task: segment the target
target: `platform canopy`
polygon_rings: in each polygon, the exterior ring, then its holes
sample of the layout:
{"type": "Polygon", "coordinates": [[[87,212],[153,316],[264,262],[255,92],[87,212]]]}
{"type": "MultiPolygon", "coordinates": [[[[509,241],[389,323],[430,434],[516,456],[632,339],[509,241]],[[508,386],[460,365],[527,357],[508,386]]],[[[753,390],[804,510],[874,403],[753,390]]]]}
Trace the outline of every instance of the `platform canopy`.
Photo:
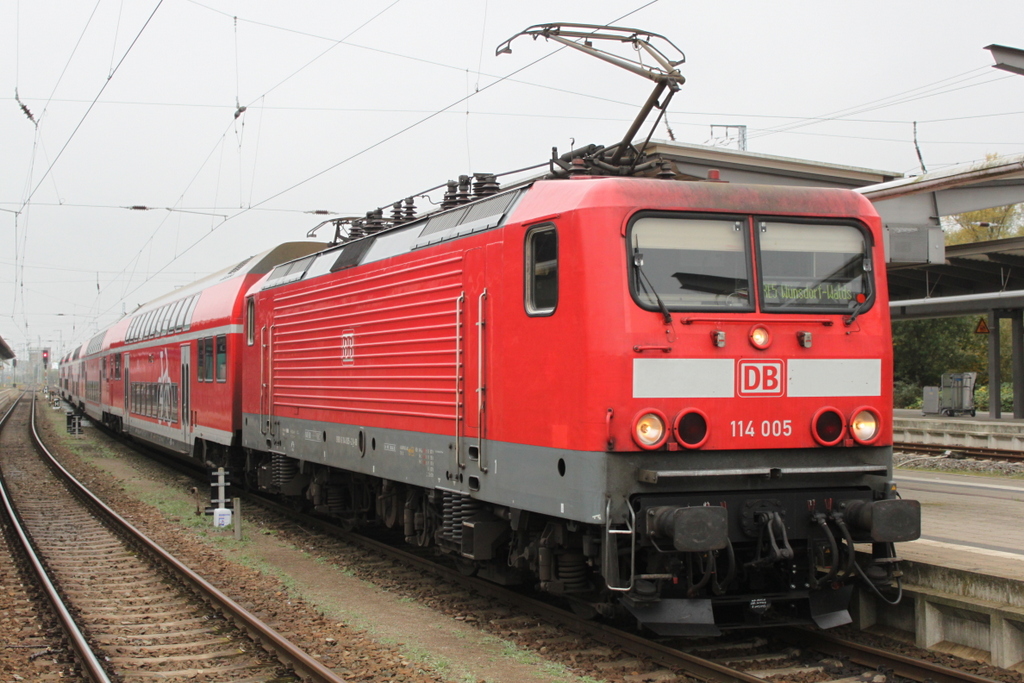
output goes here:
{"type": "MultiPolygon", "coordinates": [[[[890,236],[902,230],[930,235],[929,250],[919,251],[921,263],[899,263],[890,258],[887,268],[892,319],[921,319],[973,315],[986,316],[989,330],[989,386],[1001,385],[1000,366],[999,320],[1010,318],[1012,333],[1014,417],[1024,417],[1024,237],[949,246],[943,249],[940,217],[976,210],[1024,202],[1024,154],[986,160],[933,173],[857,189],[874,203],[890,236]],[[936,259],[936,250],[943,255],[936,259]]],[[[990,416],[1001,417],[1000,401],[991,401],[990,416]]]]}

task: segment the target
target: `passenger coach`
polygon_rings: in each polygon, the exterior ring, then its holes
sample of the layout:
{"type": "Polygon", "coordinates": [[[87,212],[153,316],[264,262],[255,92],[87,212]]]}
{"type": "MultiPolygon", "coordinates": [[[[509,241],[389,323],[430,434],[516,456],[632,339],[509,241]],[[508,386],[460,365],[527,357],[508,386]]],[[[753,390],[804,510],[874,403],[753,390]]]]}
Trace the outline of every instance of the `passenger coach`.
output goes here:
{"type": "Polygon", "coordinates": [[[219,451],[221,460],[229,447],[237,446],[240,433],[240,351],[242,323],[242,296],[247,288],[280,262],[324,248],[322,243],[286,243],[144,305],[72,352],[60,365],[61,394],[88,416],[114,429],[165,449],[205,460],[210,452],[219,451]]]}

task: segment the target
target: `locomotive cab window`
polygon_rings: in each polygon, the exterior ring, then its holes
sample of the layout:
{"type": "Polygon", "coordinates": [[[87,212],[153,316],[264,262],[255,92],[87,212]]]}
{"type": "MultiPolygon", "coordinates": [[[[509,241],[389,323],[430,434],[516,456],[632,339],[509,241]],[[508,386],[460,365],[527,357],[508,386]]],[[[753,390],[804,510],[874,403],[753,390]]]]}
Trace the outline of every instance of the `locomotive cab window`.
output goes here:
{"type": "Polygon", "coordinates": [[[554,226],[548,225],[532,229],[527,233],[525,255],[526,266],[525,279],[525,302],[528,315],[535,316],[548,316],[553,314],[557,306],[558,298],[558,257],[557,232],[554,226]]]}
{"type": "Polygon", "coordinates": [[[664,306],[670,310],[715,310],[746,311],[753,310],[749,248],[749,234],[746,220],[730,218],[706,218],[657,215],[644,215],[635,220],[630,229],[628,243],[628,262],[631,289],[635,300],[645,309],[656,311],[664,306]]]}
{"type": "Polygon", "coordinates": [[[845,313],[855,309],[868,301],[871,293],[869,275],[871,270],[867,239],[864,232],[852,225],[821,224],[767,221],[758,221],[756,230],[759,244],[762,305],[765,311],[787,311],[798,310],[845,313]]]}

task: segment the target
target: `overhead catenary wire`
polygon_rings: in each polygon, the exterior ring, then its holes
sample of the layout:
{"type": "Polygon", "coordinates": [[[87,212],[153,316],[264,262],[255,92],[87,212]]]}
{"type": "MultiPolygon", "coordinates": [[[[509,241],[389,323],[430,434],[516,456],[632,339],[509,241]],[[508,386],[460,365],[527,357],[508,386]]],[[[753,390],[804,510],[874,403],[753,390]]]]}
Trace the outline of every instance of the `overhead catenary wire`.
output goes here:
{"type": "MultiPolygon", "coordinates": [[[[768,114],[761,112],[737,112],[682,110],[673,110],[674,116],[721,117],[756,119],[778,119],[789,121],[884,124],[903,125],[910,123],[913,119],[854,118],[850,117],[834,118],[819,116],[810,117],[787,114],[768,114]]],[[[261,104],[259,108],[270,111],[325,112],[383,113],[415,114],[430,111],[425,109],[384,107],[337,107],[282,105],[267,105],[261,104]]],[[[109,100],[105,100],[97,106],[181,107],[186,108],[231,109],[222,103],[109,100]]],[[[548,113],[510,112],[475,110],[476,115],[607,121],[629,121],[629,118],[605,116],[561,115],[548,113]]],[[[1024,115],[1024,110],[994,112],[928,119],[916,118],[919,124],[940,123],[1024,115]]],[[[90,100],[64,98],[54,98],[52,102],[79,104],[90,100]]],[[[634,107],[636,103],[600,98],[604,102],[634,107]]],[[[546,86],[515,79],[507,79],[511,82],[551,89],[546,86]]],[[[562,93],[588,97],[592,96],[560,88],[562,93]]],[[[17,101],[14,97],[0,97],[0,101],[17,101]]],[[[698,125],[703,127],[707,124],[682,124],[672,125],[698,125]]],[[[25,102],[34,102],[33,98],[26,98],[25,102]]]]}
{"type": "Polygon", "coordinates": [[[157,0],[157,4],[131,43],[101,87],[83,115],[56,156],[33,189],[23,201],[23,206],[27,205],[61,157],[81,127],[108,85],[149,24],[157,11],[162,4],[164,0],[157,0]]]}
{"type": "MultiPolygon", "coordinates": [[[[180,196],[178,201],[181,201],[207,164],[215,151],[219,146],[223,150],[222,146],[225,140],[227,134],[235,124],[240,114],[244,112],[244,108],[238,103],[237,92],[236,86],[236,111],[232,121],[224,131],[218,141],[213,147],[180,196]]],[[[146,247],[150,244],[166,222],[166,217],[154,230],[140,248],[138,252],[128,262],[122,272],[127,271],[133,264],[137,265],[146,247]]],[[[328,52],[335,46],[332,46],[313,59],[311,60],[265,92],[253,102],[261,100],[268,94],[293,77],[328,52]]],[[[354,34],[402,0],[395,0],[392,3],[369,19],[358,26],[347,34],[346,38],[354,34]]],[[[199,242],[195,242],[183,252],[176,254],[171,261],[172,263],[185,253],[186,253],[199,242]]],[[[129,295],[126,293],[132,279],[131,275],[126,283],[120,301],[129,295]]],[[[198,240],[201,241],[215,230],[217,226],[211,226],[211,230],[198,240]]],[[[237,18],[231,15],[217,11],[219,13],[229,17],[235,22],[237,22],[237,18]]],[[[217,176],[219,185],[220,173],[218,172],[217,176]]],[[[242,208],[243,212],[249,210],[242,208]]],[[[111,309],[107,309],[104,313],[108,312],[111,309]]],[[[137,291],[138,287],[132,291],[137,291]]],[[[143,285],[147,281],[143,281],[143,285]]]]}
{"type": "Polygon", "coordinates": [[[803,121],[766,130],[751,137],[761,137],[785,132],[816,123],[833,120],[862,113],[952,92],[968,87],[974,87],[1006,78],[1007,76],[948,90],[942,89],[988,75],[987,69],[980,67],[915,88],[892,95],[850,107],[814,117],[813,120],[803,121]]]}
{"type": "MultiPolygon", "coordinates": [[[[294,184],[247,207],[230,216],[219,225],[202,235],[150,276],[153,277],[207,239],[212,234],[234,219],[320,176],[364,154],[411,129],[458,105],[464,100],[488,89],[548,58],[565,48],[560,47],[547,54],[474,92],[463,97],[384,138],[299,182],[294,184]]],[[[651,0],[609,23],[618,22],[657,3],[660,0],[651,0]]],[[[145,281],[126,293],[112,306],[96,316],[103,316],[122,301],[145,285],[145,281]]],[[[386,9],[374,16],[379,16],[386,9]]]]}

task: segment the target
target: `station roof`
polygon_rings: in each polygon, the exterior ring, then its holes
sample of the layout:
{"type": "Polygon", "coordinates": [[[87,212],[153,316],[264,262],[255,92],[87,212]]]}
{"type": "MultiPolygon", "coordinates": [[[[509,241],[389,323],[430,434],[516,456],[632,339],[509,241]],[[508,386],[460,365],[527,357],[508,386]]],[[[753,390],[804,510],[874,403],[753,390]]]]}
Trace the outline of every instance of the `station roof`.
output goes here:
{"type": "Polygon", "coordinates": [[[683,144],[661,140],[654,140],[645,148],[648,155],[660,155],[671,160],[686,179],[701,180],[706,178],[708,169],[721,170],[721,179],[732,183],[791,185],[818,187],[834,187],[850,189],[889,182],[904,177],[899,173],[790,158],[719,147],[683,144]]]}
{"type": "MultiPolygon", "coordinates": [[[[938,263],[908,264],[891,263],[887,266],[893,319],[946,317],[982,313],[995,309],[1024,309],[1024,236],[966,244],[946,246],[944,258],[938,263]]],[[[969,211],[1024,201],[1024,154],[1006,157],[997,157],[940,171],[857,190],[871,200],[880,214],[887,229],[904,225],[933,225],[933,230],[938,231],[939,217],[969,211]]]]}
{"type": "Polygon", "coordinates": [[[888,274],[892,313],[894,318],[929,318],[973,314],[993,309],[1024,308],[1024,236],[1005,239],[949,246],[945,250],[945,263],[914,266],[890,266],[888,274]]]}

